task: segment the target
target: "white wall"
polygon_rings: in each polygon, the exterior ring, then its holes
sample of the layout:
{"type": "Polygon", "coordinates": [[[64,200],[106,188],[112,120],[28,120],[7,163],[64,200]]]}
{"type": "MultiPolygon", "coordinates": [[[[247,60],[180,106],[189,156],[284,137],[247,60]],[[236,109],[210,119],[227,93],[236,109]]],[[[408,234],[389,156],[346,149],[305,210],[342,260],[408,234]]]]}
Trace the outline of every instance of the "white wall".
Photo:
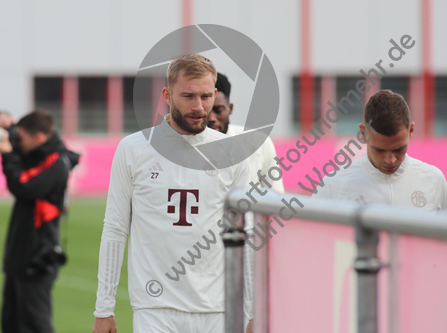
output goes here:
{"type": "MultiPolygon", "coordinates": [[[[54,74],[58,75],[75,74],[134,74],[146,54],[155,43],[172,31],[182,26],[181,0],[156,1],[152,0],[86,0],[68,1],[46,0],[0,0],[0,109],[8,109],[18,116],[32,107],[32,78],[37,74],[54,74]]],[[[312,0],[312,64],[316,74],[356,75],[360,69],[368,70],[380,59],[386,60],[391,38],[398,41],[402,35],[409,34],[416,40],[416,44],[392,70],[390,74],[417,74],[421,67],[421,0],[383,0],[369,1],[347,0],[312,0]]],[[[279,136],[287,135],[291,129],[291,77],[300,71],[301,48],[300,43],[300,1],[230,0],[223,2],[215,0],[194,0],[193,5],[193,24],[208,23],[224,25],[244,33],[260,46],[273,64],[278,77],[281,95],[280,113],[273,134],[279,136]]],[[[242,73],[216,52],[215,61],[219,70],[227,74],[233,84],[233,101],[236,106],[233,122],[243,123],[251,98],[252,88],[242,73]]],[[[433,62],[435,70],[440,73],[447,73],[447,41],[445,37],[447,4],[444,0],[433,0],[433,62]]]]}

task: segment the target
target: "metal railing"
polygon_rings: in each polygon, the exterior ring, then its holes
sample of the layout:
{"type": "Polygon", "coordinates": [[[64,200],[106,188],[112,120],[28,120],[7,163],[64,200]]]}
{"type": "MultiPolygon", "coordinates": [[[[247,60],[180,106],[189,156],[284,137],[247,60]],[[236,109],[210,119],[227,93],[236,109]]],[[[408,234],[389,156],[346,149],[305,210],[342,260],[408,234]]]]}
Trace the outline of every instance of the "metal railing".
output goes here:
{"type": "MultiPolygon", "coordinates": [[[[377,275],[382,265],[377,256],[378,232],[383,231],[393,232],[442,240],[447,240],[447,211],[425,212],[417,209],[403,208],[379,205],[366,205],[360,206],[356,203],[313,198],[285,193],[281,194],[270,192],[263,195],[251,191],[256,203],[251,202],[251,211],[268,215],[279,215],[309,220],[320,221],[353,226],[356,231],[355,236],[356,240],[357,254],[354,264],[354,268],[357,273],[358,314],[357,319],[358,333],[377,333],[377,275]],[[297,204],[297,200],[303,204],[302,208],[297,204]],[[284,204],[292,201],[294,206],[284,204]]],[[[242,324],[243,320],[243,276],[244,214],[240,214],[239,220],[231,224],[230,228],[224,235],[225,255],[225,294],[226,298],[225,317],[226,333],[244,333],[245,329],[242,324]]],[[[227,195],[226,202],[227,209],[237,211],[238,204],[247,199],[246,190],[233,190],[227,195]]],[[[254,333],[266,332],[267,304],[259,304],[254,308],[262,309],[263,313],[255,313],[254,333]],[[255,321],[262,317],[260,325],[255,321]]],[[[255,272],[261,261],[265,259],[265,247],[262,254],[255,254],[255,272]]],[[[264,294],[258,295],[262,302],[267,302],[265,287],[264,294]]],[[[255,280],[255,289],[258,294],[261,288],[255,280]]],[[[265,264],[258,269],[266,271],[265,264]]]]}

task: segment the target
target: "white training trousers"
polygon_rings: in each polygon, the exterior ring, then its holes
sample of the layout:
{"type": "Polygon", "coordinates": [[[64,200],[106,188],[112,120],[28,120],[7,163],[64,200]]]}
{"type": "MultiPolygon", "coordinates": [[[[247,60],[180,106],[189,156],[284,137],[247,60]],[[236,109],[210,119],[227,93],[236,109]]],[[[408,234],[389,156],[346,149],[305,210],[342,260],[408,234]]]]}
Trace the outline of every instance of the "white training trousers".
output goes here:
{"type": "Polygon", "coordinates": [[[224,333],[224,313],[191,313],[180,311],[173,309],[140,309],[134,311],[133,320],[133,332],[136,333],[224,333]]]}

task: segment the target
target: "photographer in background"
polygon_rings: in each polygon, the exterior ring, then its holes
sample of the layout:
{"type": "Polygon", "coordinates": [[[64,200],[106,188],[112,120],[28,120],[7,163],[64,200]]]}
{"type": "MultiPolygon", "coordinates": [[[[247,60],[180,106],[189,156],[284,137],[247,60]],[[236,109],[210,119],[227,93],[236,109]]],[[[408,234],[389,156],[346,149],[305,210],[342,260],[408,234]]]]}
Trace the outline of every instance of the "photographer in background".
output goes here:
{"type": "Polygon", "coordinates": [[[37,110],[26,115],[15,124],[7,113],[0,113],[0,125],[9,131],[9,140],[5,135],[0,142],[0,152],[2,156],[3,171],[6,177],[8,189],[15,198],[7,238],[4,260],[5,279],[3,293],[2,322],[2,333],[44,332],[49,333],[54,331],[52,327],[51,290],[57,275],[59,266],[65,264],[66,258],[59,245],[59,230],[60,216],[64,208],[64,199],[69,171],[78,163],[79,155],[73,152],[68,151],[54,129],[53,120],[49,111],[37,110]]]}

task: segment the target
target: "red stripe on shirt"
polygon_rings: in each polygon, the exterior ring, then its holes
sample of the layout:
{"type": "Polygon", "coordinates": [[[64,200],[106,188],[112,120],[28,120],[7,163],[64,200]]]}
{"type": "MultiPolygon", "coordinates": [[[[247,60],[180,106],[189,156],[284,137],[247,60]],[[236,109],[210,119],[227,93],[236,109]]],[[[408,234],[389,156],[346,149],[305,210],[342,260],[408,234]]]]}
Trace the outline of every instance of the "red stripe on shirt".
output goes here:
{"type": "Polygon", "coordinates": [[[42,224],[50,221],[56,218],[60,215],[61,212],[59,208],[52,204],[48,202],[41,199],[36,199],[35,203],[34,214],[34,224],[35,228],[39,228],[43,225],[42,224]]]}
{"type": "Polygon", "coordinates": [[[25,170],[20,174],[19,178],[19,182],[21,183],[25,183],[29,181],[34,177],[38,175],[45,170],[50,168],[57,160],[59,156],[59,155],[58,151],[53,153],[49,154],[43,162],[39,163],[39,165],[35,167],[25,170]]]}

